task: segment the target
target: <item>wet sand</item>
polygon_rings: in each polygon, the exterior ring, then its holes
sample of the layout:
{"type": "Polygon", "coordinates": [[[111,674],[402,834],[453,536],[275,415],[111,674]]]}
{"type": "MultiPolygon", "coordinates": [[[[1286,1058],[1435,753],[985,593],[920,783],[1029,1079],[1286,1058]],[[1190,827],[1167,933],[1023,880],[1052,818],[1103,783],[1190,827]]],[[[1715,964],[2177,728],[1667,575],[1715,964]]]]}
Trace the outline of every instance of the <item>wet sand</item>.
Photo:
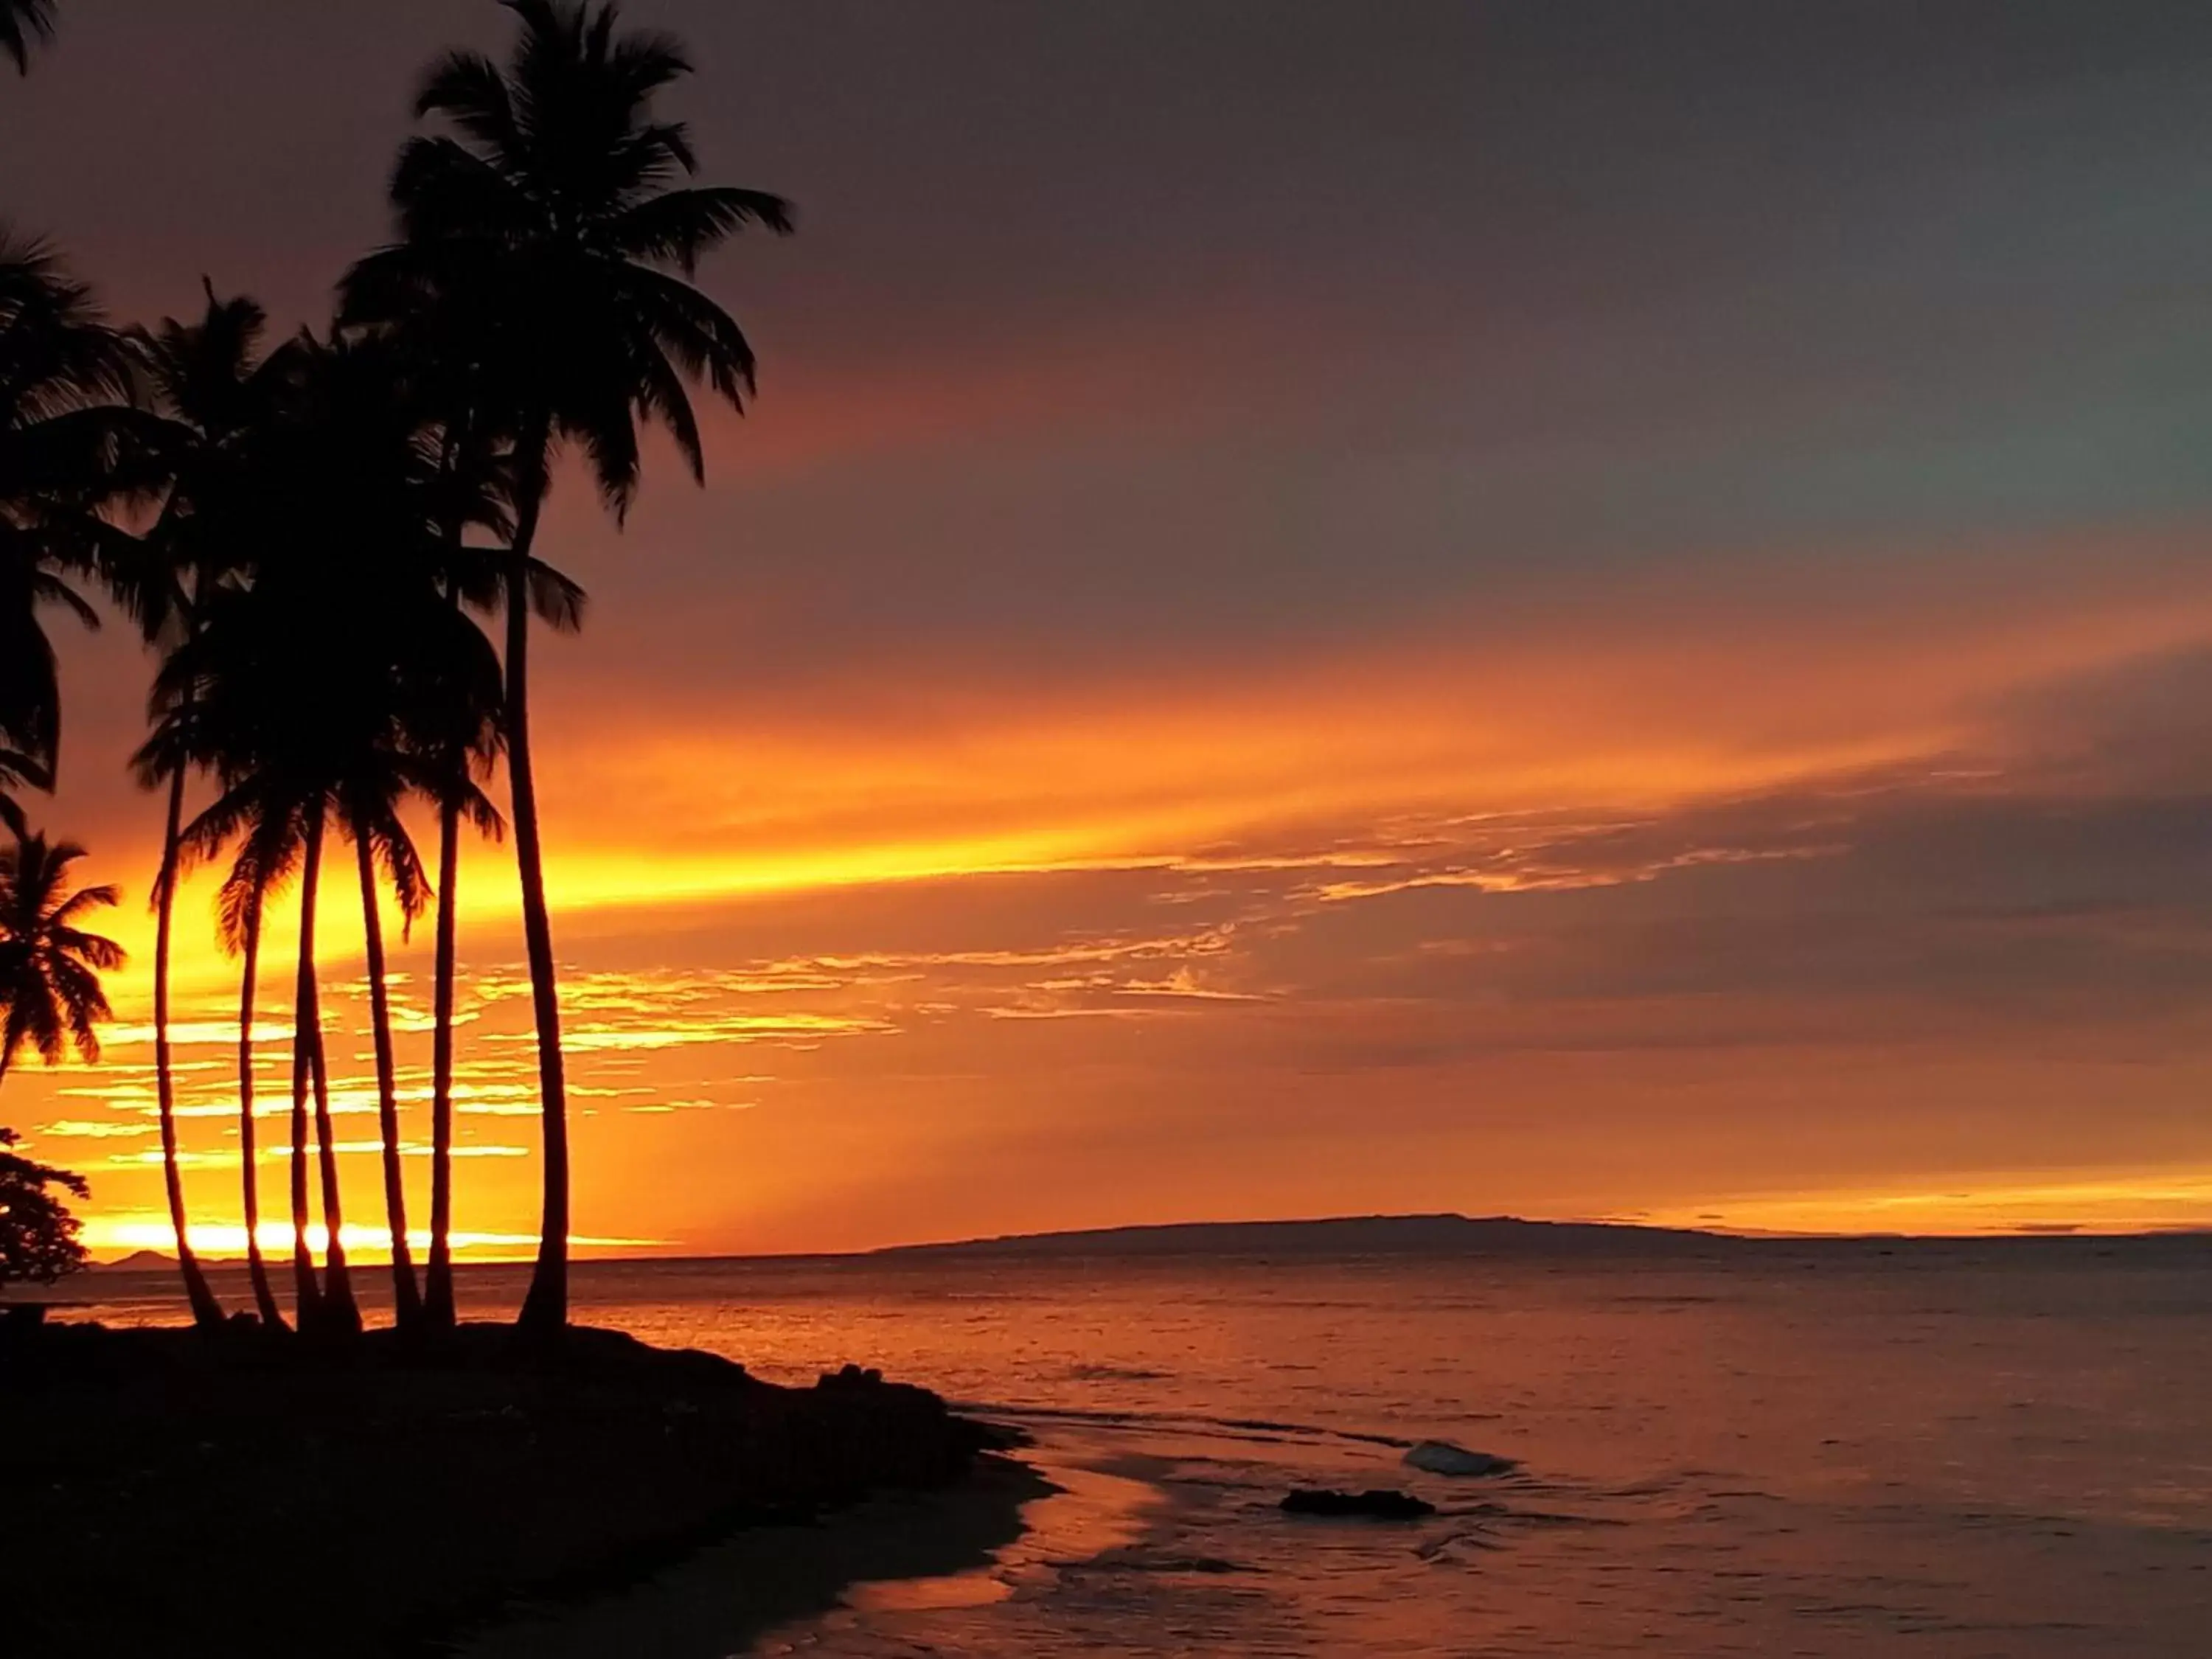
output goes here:
{"type": "Polygon", "coordinates": [[[725,1659],[763,1644],[773,1653],[776,1631],[866,1598],[875,1587],[894,1595],[908,1586],[927,1595],[994,1594],[988,1569],[1024,1533],[1023,1508],[1051,1497],[1056,1489],[1024,1462],[988,1454],[957,1484],[939,1491],[887,1492],[805,1525],[760,1525],[742,1530],[620,1590],[577,1603],[520,1605],[507,1619],[455,1641],[449,1650],[461,1659],[602,1659],[615,1654],[650,1654],[656,1659],[725,1659]]]}
{"type": "Polygon", "coordinates": [[[779,1656],[857,1637],[918,1614],[988,1607],[1048,1581],[1069,1563],[1110,1559],[1143,1538],[1152,1513],[1164,1502],[1148,1460],[1042,1464],[1029,1453],[984,1455],[959,1483],[935,1491],[883,1493],[812,1525],[751,1527],[612,1593],[563,1606],[523,1607],[454,1644],[455,1659],[604,1659],[611,1655],[652,1655],[653,1659],[726,1659],[743,1653],[779,1656]]]}

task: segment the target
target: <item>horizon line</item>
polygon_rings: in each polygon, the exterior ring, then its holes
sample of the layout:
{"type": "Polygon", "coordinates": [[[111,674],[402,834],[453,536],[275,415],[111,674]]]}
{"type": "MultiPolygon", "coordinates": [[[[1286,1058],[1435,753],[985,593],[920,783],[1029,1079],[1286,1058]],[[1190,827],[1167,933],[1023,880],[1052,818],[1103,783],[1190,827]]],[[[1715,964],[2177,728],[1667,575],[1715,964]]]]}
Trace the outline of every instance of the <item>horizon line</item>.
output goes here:
{"type": "MultiPolygon", "coordinates": [[[[613,1265],[695,1261],[785,1262],[864,1260],[884,1255],[1187,1231],[1271,1227],[1293,1228],[1376,1222],[1450,1222],[1596,1231],[1738,1243],[1957,1243],[2067,1239],[2124,1241],[2212,1237],[2212,1223],[2112,1228],[2089,1223],[2041,1223],[1966,1231],[1937,1231],[1790,1230],[1689,1226],[1609,1218],[1527,1217],[1506,1212],[1476,1215],[1454,1211],[1420,1211],[1110,1224],[1091,1227],[917,1240],[857,1249],[810,1250],[691,1250],[674,1243],[657,1248],[639,1240],[623,1254],[603,1254],[587,1246],[572,1257],[578,1264],[613,1265]]],[[[512,1254],[456,1255],[457,1268],[526,1266],[536,1259],[535,1243],[512,1254]]],[[[92,1259],[87,1266],[105,1269],[147,1257],[173,1267],[174,1254],[143,1246],[108,1260],[92,1259]]],[[[358,1265],[389,1266],[389,1256],[349,1247],[349,1260],[358,1265]]],[[[203,1267],[244,1267],[246,1256],[198,1255],[203,1267]]]]}

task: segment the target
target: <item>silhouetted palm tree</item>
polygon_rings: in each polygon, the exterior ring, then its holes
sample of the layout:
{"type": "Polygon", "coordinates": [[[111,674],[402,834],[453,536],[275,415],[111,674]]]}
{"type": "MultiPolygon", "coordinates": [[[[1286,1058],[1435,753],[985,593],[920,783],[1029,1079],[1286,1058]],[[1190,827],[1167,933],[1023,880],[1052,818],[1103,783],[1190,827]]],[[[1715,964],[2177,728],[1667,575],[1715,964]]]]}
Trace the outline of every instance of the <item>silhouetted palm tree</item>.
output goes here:
{"type": "Polygon", "coordinates": [[[203,604],[201,626],[163,663],[155,693],[169,718],[189,708],[195,753],[206,756],[222,793],[182,830],[187,857],[210,856],[234,841],[242,845],[224,889],[227,906],[234,906],[240,943],[248,923],[258,933],[276,871],[300,870],[301,884],[290,1121],[290,1187],[295,1297],[301,1330],[345,1332],[360,1327],[342,1237],[343,1211],[330,1119],[315,957],[315,932],[323,837],[329,805],[327,773],[314,750],[311,711],[317,696],[317,614],[300,605],[283,581],[258,573],[252,585],[220,587],[203,604]],[[308,1109],[312,1089],[326,1239],[325,1278],[319,1285],[309,1244],[308,1109]]]}
{"type": "MultiPolygon", "coordinates": [[[[0,230],[0,792],[15,786],[51,789],[61,740],[61,709],[54,653],[39,619],[41,605],[58,605],[95,628],[98,616],[64,580],[67,572],[92,570],[115,535],[97,514],[116,490],[116,407],[129,391],[128,365],[85,286],[66,277],[49,248],[0,230]]],[[[20,811],[0,793],[0,813],[11,829],[21,828],[20,811]]]]}
{"type": "MultiPolygon", "coordinates": [[[[157,647],[189,636],[198,626],[198,599],[248,556],[226,523],[235,519],[238,493],[246,486],[243,452],[273,412],[271,373],[256,359],[266,314],[248,299],[220,300],[209,285],[204,314],[194,324],[167,318],[156,330],[133,330],[124,342],[158,401],[161,419],[137,425],[133,448],[149,474],[166,479],[166,495],[157,520],[128,562],[110,559],[110,586],[137,618],[149,642],[157,647]]],[[[191,751],[191,709],[180,707],[136,759],[142,786],[167,788],[163,852],[153,896],[158,915],[154,988],[156,1081],[168,1190],[188,1299],[202,1325],[219,1325],[222,1315],[184,1237],[184,1200],[174,1148],[174,1080],[169,1036],[171,945],[186,777],[198,758],[191,751]]],[[[265,1322],[275,1307],[249,1218],[247,1249],[256,1299],[265,1322]]],[[[247,1211],[258,1212],[253,1160],[244,1157],[247,1211]]],[[[241,1123],[241,1153],[252,1146],[252,1126],[249,1117],[241,1123]]]]}
{"type": "Polygon", "coordinates": [[[418,591],[403,696],[400,755],[371,755],[369,773],[348,796],[348,820],[362,858],[374,1022],[378,1030],[380,1098],[391,1098],[389,1022],[384,1000],[380,939],[374,912],[369,853],[374,850],[410,921],[429,896],[397,812],[401,791],[428,799],[439,807],[441,836],[434,975],[434,1018],[431,1237],[423,1311],[433,1328],[451,1328],[456,1317],[452,1273],[453,1023],[456,963],[459,833],[464,819],[481,833],[497,838],[504,824],[477,780],[489,770],[500,748],[502,690],[498,660],[486,639],[448,597],[435,617],[422,607],[418,591]]]}
{"type": "MultiPolygon", "coordinates": [[[[274,845],[264,844],[250,831],[222,888],[219,902],[218,937],[225,950],[241,959],[238,1050],[240,1158],[244,1223],[246,1231],[249,1272],[258,1314],[265,1326],[281,1330],[285,1323],[274,1298],[258,1238],[259,1214],[253,1037],[262,927],[267,902],[289,881],[298,848],[296,839],[278,836],[274,845]]],[[[295,1226],[295,1248],[304,1251],[304,1181],[295,1226]]],[[[304,1148],[299,1156],[304,1175],[304,1148]]]]}
{"type": "MultiPolygon", "coordinates": [[[[302,942],[295,1075],[295,1126],[313,1082],[327,1222],[339,1225],[337,1174],[326,1127],[328,1083],[313,965],[313,908],[327,825],[353,836],[360,872],[395,1296],[403,1322],[412,1323],[420,1306],[409,1247],[380,909],[381,884],[388,881],[410,921],[428,902],[428,888],[399,807],[418,795],[489,826],[498,819],[468,771],[490,763],[501,693],[496,654],[443,589],[439,438],[416,416],[402,361],[380,340],[349,340],[328,345],[301,338],[285,349],[285,406],[252,454],[247,511],[234,533],[255,550],[250,581],[225,582],[210,596],[201,628],[165,664],[158,687],[168,721],[191,721],[225,792],[185,833],[196,854],[242,843],[222,898],[225,932],[243,944],[252,937],[269,881],[299,867],[302,879],[302,942]]],[[[343,1320],[343,1254],[333,1249],[325,1297],[343,1320]]]]}
{"type": "Polygon", "coordinates": [[[88,1064],[100,1057],[97,1025],[112,1016],[98,975],[122,967],[125,953],[112,939],[83,931],[79,925],[92,910],[116,904],[118,891],[108,884],[68,890],[70,867],[85,854],[82,848],[68,842],[49,844],[42,835],[30,835],[0,850],[0,1004],[6,1014],[0,1029],[0,1079],[3,1079],[17,1052],[28,1045],[50,1066],[60,1063],[71,1045],[88,1064]]]}
{"type": "Polygon", "coordinates": [[[180,765],[170,769],[161,864],[154,886],[157,919],[154,998],[157,1109],[164,1162],[165,1186],[187,1300],[197,1323],[210,1329],[222,1325],[224,1316],[190,1245],[176,1130],[173,1073],[169,1036],[170,964],[175,889],[179,875],[179,860],[185,769],[180,765]]]}
{"type": "Polygon", "coordinates": [[[362,1322],[353,1293],[343,1236],[343,1215],[335,1135],[331,1118],[326,1045],[321,1017],[316,963],[316,928],[319,876],[327,812],[326,800],[318,793],[305,806],[299,954],[295,983],[295,1108],[307,1084],[312,1085],[318,1170],[325,1233],[323,1295],[318,1317],[319,1328],[341,1335],[357,1333],[362,1322]]]}
{"type": "MultiPolygon", "coordinates": [[[[425,755],[444,782],[435,792],[440,805],[438,908],[434,957],[431,1220],[424,1293],[426,1319],[433,1328],[449,1329],[457,1322],[452,1257],[454,1010],[461,819],[468,815],[482,831],[496,838],[503,827],[488,807],[477,811],[477,778],[487,774],[504,740],[501,720],[495,717],[478,731],[425,725],[419,735],[429,746],[425,755]]],[[[504,551],[474,546],[466,540],[468,529],[479,526],[502,538],[512,532],[504,502],[512,495],[510,457],[496,431],[487,431],[466,385],[470,373],[464,351],[442,349],[422,331],[408,331],[392,336],[416,363],[428,407],[439,413],[438,515],[442,547],[437,583],[452,608],[494,611],[504,586],[504,551]]],[[[533,557],[529,582],[533,613],[557,631],[573,633],[580,627],[586,596],[575,584],[533,557]]]]}
{"type": "Polygon", "coordinates": [[[497,660],[488,641],[454,604],[476,571],[454,528],[495,510],[459,471],[452,433],[422,419],[419,362],[388,336],[351,337],[319,356],[327,452],[348,457],[346,477],[335,484],[349,499],[346,593],[355,645],[340,704],[346,717],[332,723],[333,805],[357,845],[396,1295],[403,1323],[414,1323],[421,1312],[407,1240],[392,1038],[379,899],[380,868],[409,925],[428,902],[429,891],[398,808],[415,795],[439,804],[441,816],[495,830],[500,821],[472,776],[495,754],[502,692],[497,660]]]}
{"type": "MultiPolygon", "coordinates": [[[[482,366],[471,362],[474,332],[465,328],[440,337],[461,320],[453,310],[423,310],[409,315],[404,326],[368,330],[399,354],[418,403],[434,428],[438,457],[434,496],[441,545],[435,583],[453,609],[494,612],[505,590],[508,549],[471,544],[469,531],[480,528],[500,544],[513,538],[514,447],[477,390],[483,380],[482,366]]],[[[501,720],[494,720],[480,732],[459,727],[422,736],[444,750],[428,756],[449,782],[437,795],[441,804],[437,918],[434,972],[431,1237],[425,1284],[425,1313],[431,1327],[449,1329],[456,1322],[452,1255],[453,1104],[453,1030],[461,818],[466,815],[495,837],[504,827],[472,807],[478,777],[487,774],[504,741],[501,720]]],[[[534,556],[527,561],[527,583],[533,617],[562,633],[580,629],[586,598],[578,586],[534,556]]]]}
{"type": "MultiPolygon", "coordinates": [[[[226,948],[246,957],[240,992],[240,1068],[241,1174],[250,1269],[258,1260],[258,1152],[253,1121],[252,1026],[260,938],[268,901],[300,866],[305,846],[303,793],[264,729],[256,698],[298,693],[267,665],[258,611],[271,607],[246,585],[226,581],[201,596],[192,629],[183,634],[157,674],[151,709],[155,728],[137,758],[142,771],[168,775],[194,766],[213,774],[221,793],[179,836],[180,866],[217,854],[234,838],[240,845],[218,898],[218,935],[226,948]]],[[[307,1097],[311,1035],[295,1026],[289,1179],[295,1305],[303,1330],[320,1325],[323,1299],[307,1239],[309,1220],[307,1097]]],[[[252,516],[235,511],[255,496],[252,476],[246,471],[236,492],[207,491],[200,501],[233,509],[225,530],[249,550],[256,548],[252,516]]],[[[264,1321],[278,1324],[264,1271],[256,1276],[256,1300],[264,1321]]]]}
{"type": "MultiPolygon", "coordinates": [[[[129,389],[129,367],[117,337],[104,325],[86,287],[68,278],[43,245],[0,239],[0,823],[19,836],[27,826],[6,789],[22,785],[51,789],[58,760],[61,712],[54,652],[40,623],[40,606],[58,604],[95,628],[99,617],[64,579],[65,573],[99,571],[120,597],[137,599],[141,570],[129,539],[100,515],[112,500],[154,483],[155,471],[135,464],[136,415],[121,402],[129,389]]],[[[190,1245],[178,1158],[167,1040],[168,856],[155,890],[161,913],[155,977],[157,1091],[166,1184],[181,1272],[196,1320],[211,1325],[222,1317],[190,1245]]],[[[0,42],[21,52],[24,11],[0,12],[0,42]]],[[[168,847],[173,847],[179,802],[172,798],[168,847]]]]}
{"type": "Polygon", "coordinates": [[[0,830],[16,836],[27,832],[27,821],[9,791],[25,785],[42,789],[48,787],[46,773],[29,757],[12,749],[0,747],[0,830]]]}
{"type": "Polygon", "coordinates": [[[312,498],[330,468],[301,418],[308,347],[296,341],[275,355],[261,372],[270,406],[246,425],[227,484],[202,492],[191,533],[225,548],[226,579],[194,596],[191,621],[156,676],[156,744],[183,754],[214,773],[220,793],[181,833],[185,857],[209,857],[235,840],[242,848],[225,886],[224,908],[241,949],[249,920],[257,936],[278,872],[301,874],[300,956],[295,987],[290,1172],[295,1285],[302,1330],[346,1332],[360,1327],[343,1239],[343,1205],[330,1113],[314,951],[323,836],[330,809],[329,780],[318,722],[332,661],[322,633],[330,618],[314,534],[321,526],[345,526],[349,502],[312,498]],[[319,1286],[308,1244],[307,1119],[311,1089],[326,1243],[325,1278],[319,1286]]]}
{"type": "Polygon", "coordinates": [[[411,320],[445,339],[467,339],[483,417],[513,436],[515,520],[507,571],[506,671],[508,766],[542,1079],[544,1194],[539,1258],[521,1318],[526,1328],[556,1329],[566,1322],[568,1169],[563,1058],[529,737],[527,585],[556,440],[581,447],[605,499],[620,514],[639,480],[638,422],[662,423],[700,477],[704,457],[686,383],[702,380],[734,407],[753,386],[754,355],[734,320],[686,280],[698,259],[749,222],[788,233],[791,210],[782,198],[754,190],[670,186],[696,167],[684,126],[653,118],[653,96],[691,70],[682,46],[666,35],[618,30],[617,8],[557,0],[505,0],[521,27],[506,70],[477,52],[458,52],[434,67],[417,100],[417,114],[442,116],[458,135],[412,139],[402,152],[392,187],[404,240],[357,265],[346,282],[349,317],[402,327],[411,320]]]}
{"type": "Polygon", "coordinates": [[[32,44],[51,40],[54,32],[55,0],[0,0],[0,51],[13,59],[20,74],[27,74],[32,44]]]}
{"type": "MultiPolygon", "coordinates": [[[[250,561],[253,550],[239,532],[241,497],[252,488],[247,465],[255,436],[275,417],[278,367],[258,357],[266,313],[250,298],[220,299],[208,284],[206,308],[195,323],[167,319],[155,330],[132,330],[125,340],[164,417],[145,428],[140,447],[167,487],[161,513],[143,542],[145,551],[127,575],[111,570],[111,588],[121,589],[150,645],[173,646],[198,629],[200,599],[250,561]]],[[[198,747],[192,709],[188,703],[168,713],[136,759],[142,785],[168,787],[162,870],[159,882],[155,1002],[157,1086],[163,1117],[169,1117],[173,1088],[167,1038],[169,950],[174,884],[182,874],[182,811],[187,772],[213,760],[198,747]]],[[[249,1025],[241,1031],[240,1117],[241,1182],[249,1273],[260,1318],[271,1328],[282,1325],[258,1239],[258,1191],[249,1025]]],[[[248,1000],[258,946],[258,896],[250,940],[227,930],[225,945],[248,955],[248,1000]]]]}

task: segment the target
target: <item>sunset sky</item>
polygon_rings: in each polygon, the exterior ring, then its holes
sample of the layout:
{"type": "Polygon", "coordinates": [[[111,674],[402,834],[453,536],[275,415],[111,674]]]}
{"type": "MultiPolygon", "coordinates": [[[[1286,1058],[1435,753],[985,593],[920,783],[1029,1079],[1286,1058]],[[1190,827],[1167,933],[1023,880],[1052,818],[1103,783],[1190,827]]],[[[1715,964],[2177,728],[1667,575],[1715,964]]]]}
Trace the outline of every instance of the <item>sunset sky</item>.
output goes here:
{"type": "MultiPolygon", "coordinates": [[[[534,714],[575,1095],[577,1231],[600,1248],[787,1251],[1123,1222],[1422,1209],[1881,1231],[2212,1224],[2212,12],[2199,3],[1297,3],[930,4],[632,0],[625,16],[686,37],[702,70],[679,97],[709,177],[793,197],[800,234],[738,242],[701,280],[745,323],[763,363],[757,409],[710,423],[705,489],[659,449],[625,529],[565,478],[542,550],[591,590],[589,628],[538,656],[534,714]]],[[[262,297],[285,329],[325,319],[334,278],[386,231],[382,186],[419,68],[441,46],[507,38],[489,0],[77,0],[31,79],[0,86],[0,211],[56,240],[123,320],[196,311],[201,278],[262,297]]],[[[9,1075],[0,1116],[94,1182],[96,1250],[162,1243],[146,979],[160,806],[126,778],[150,663],[121,624],[88,639],[57,615],[67,672],[63,791],[33,812],[127,891],[112,930],[135,949],[102,1066],[9,1075]]],[[[465,862],[462,1231],[510,1253],[535,1226],[535,1084],[511,855],[472,846],[465,862]]],[[[237,1248],[231,969],[211,944],[204,881],[182,901],[189,1194],[210,1248],[237,1248]]],[[[355,1218],[376,1230],[373,1094],[362,1011],[342,997],[336,1044],[355,1218]]],[[[401,959],[413,1139],[426,1139],[428,927],[401,959]]],[[[267,948],[264,1101],[285,1109],[290,908],[267,948]]],[[[327,884],[328,981],[357,979],[359,919],[327,884]]]]}

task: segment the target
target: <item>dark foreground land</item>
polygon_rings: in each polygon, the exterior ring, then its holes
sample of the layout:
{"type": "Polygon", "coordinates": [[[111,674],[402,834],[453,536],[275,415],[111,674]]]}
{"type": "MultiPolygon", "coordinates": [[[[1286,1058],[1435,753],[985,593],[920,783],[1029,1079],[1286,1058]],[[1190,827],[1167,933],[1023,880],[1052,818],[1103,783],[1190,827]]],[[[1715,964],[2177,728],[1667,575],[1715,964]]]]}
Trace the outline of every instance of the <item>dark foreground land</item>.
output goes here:
{"type": "MultiPolygon", "coordinates": [[[[0,1648],[30,1659],[132,1654],[337,1659],[428,1653],[520,1600],[580,1599],[620,1584],[748,1524],[808,1518],[883,1489],[943,1486],[964,1474],[990,1441],[988,1430],[951,1414],[934,1395],[848,1371],[807,1389],[779,1389],[712,1355],[656,1350],[617,1333],[576,1329],[557,1349],[526,1351],[504,1327],[470,1327],[432,1345],[378,1331],[336,1348],[266,1336],[52,1325],[0,1331],[0,1648]]],[[[1006,1498],[984,1531],[1017,1532],[1018,1486],[1001,1482],[1006,1498]]]]}

